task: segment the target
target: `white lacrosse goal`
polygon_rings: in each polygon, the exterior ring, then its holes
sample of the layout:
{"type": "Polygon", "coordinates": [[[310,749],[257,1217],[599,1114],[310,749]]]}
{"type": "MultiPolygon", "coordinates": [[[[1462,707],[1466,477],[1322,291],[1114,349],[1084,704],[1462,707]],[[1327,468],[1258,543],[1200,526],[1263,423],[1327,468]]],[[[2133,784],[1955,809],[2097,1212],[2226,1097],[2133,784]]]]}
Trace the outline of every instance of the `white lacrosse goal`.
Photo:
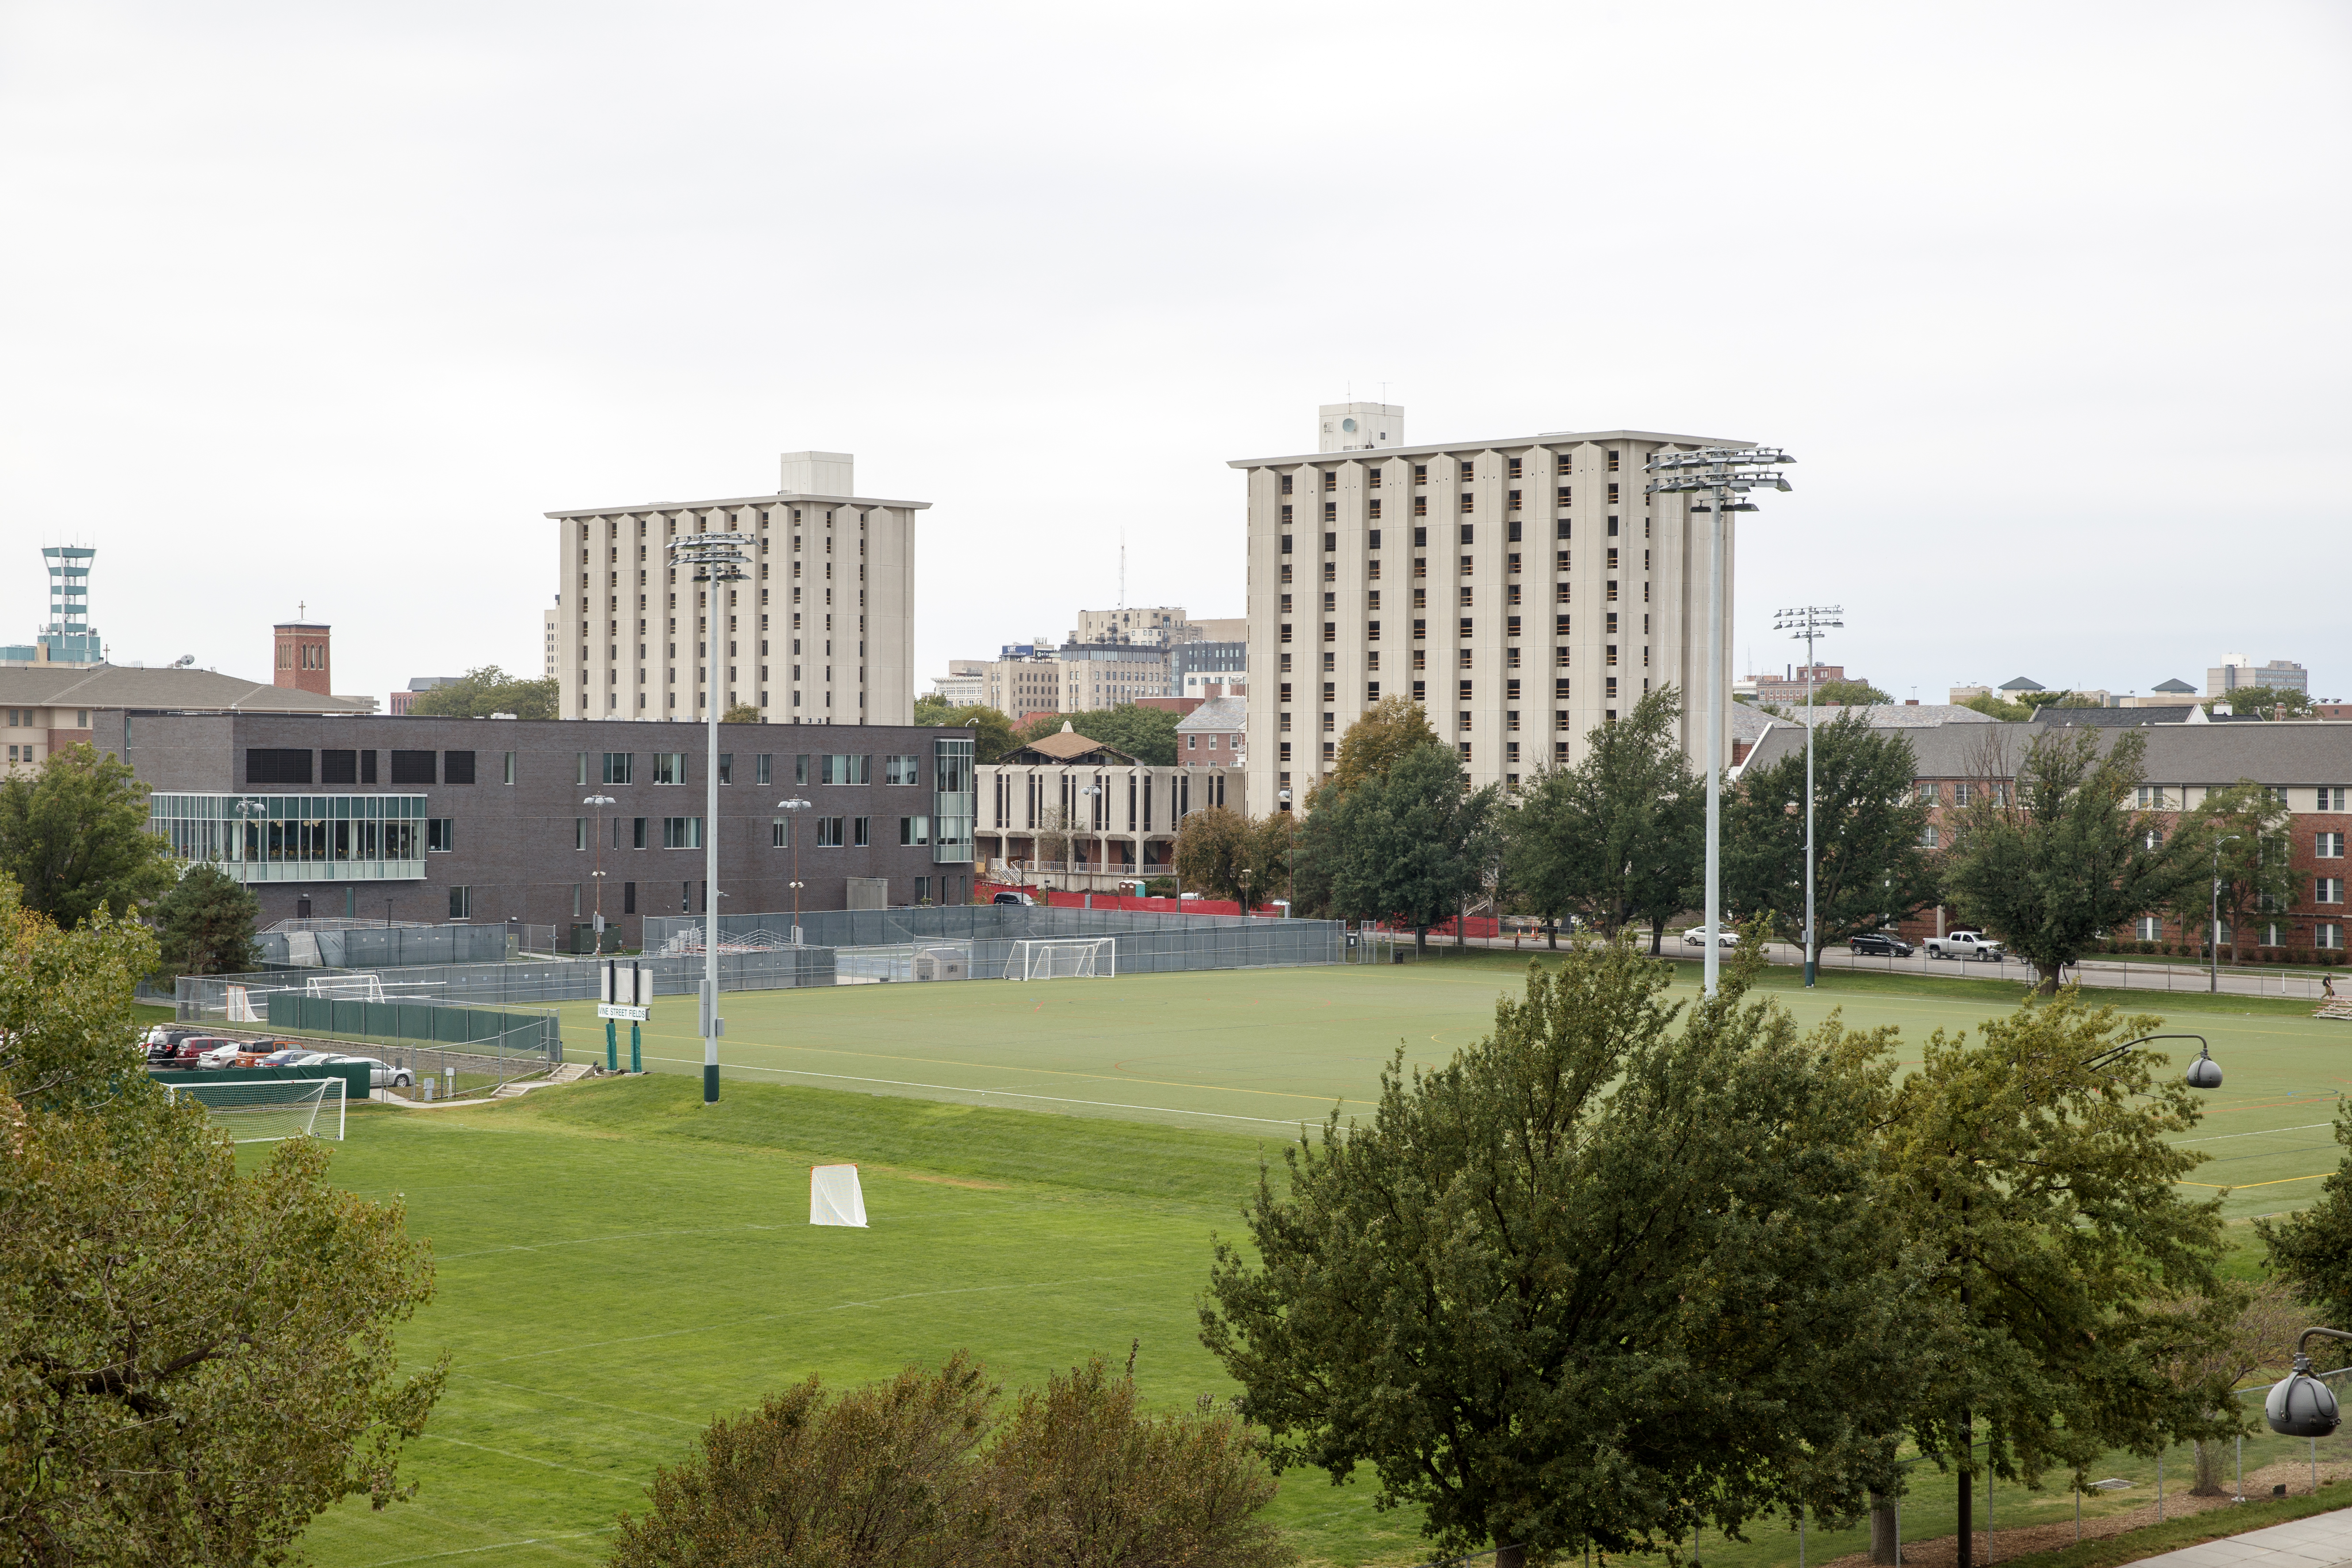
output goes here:
{"type": "Polygon", "coordinates": [[[178,1084],[166,1084],[167,1094],[175,1101],[184,1095],[204,1105],[208,1121],[228,1132],[233,1142],[259,1142],[306,1135],[339,1140],[344,1138],[346,1080],[339,1077],[328,1079],[178,1084]]]}
{"type": "Polygon", "coordinates": [[[1116,973],[1116,939],[1108,937],[1088,938],[1026,939],[1013,942],[1003,977],[1020,981],[1111,977],[1116,973]]]}

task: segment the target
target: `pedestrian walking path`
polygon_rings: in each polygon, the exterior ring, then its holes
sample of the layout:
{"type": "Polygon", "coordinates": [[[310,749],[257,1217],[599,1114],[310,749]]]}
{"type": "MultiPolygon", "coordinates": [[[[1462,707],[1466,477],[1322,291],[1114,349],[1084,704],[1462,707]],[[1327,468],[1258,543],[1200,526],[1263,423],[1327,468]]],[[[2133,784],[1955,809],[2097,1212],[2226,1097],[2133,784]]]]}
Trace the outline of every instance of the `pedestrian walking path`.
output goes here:
{"type": "Polygon", "coordinates": [[[2143,1559],[2137,1568],[2331,1568],[2352,1563],[2352,1510],[2338,1510],[2143,1559]]]}

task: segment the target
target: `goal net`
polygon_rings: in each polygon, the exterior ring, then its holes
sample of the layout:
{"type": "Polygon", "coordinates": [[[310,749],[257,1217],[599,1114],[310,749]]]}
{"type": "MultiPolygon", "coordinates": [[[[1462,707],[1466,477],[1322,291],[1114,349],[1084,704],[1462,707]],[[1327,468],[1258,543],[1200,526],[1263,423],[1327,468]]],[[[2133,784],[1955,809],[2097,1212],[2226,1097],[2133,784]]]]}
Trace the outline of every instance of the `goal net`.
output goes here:
{"type": "Polygon", "coordinates": [[[1114,977],[1116,971],[1116,939],[1108,937],[1093,938],[1025,939],[1013,942],[1004,978],[1022,981],[1079,978],[1114,977]]]}
{"type": "Polygon", "coordinates": [[[266,1142],[306,1135],[341,1140],[344,1134],[346,1081],[342,1078],[166,1085],[167,1094],[174,1100],[186,1096],[204,1105],[207,1119],[228,1132],[235,1143],[266,1142]]]}
{"type": "Polygon", "coordinates": [[[306,984],[305,995],[348,1001],[384,1002],[386,998],[380,974],[374,972],[362,972],[341,975],[311,977],[306,984]]]}

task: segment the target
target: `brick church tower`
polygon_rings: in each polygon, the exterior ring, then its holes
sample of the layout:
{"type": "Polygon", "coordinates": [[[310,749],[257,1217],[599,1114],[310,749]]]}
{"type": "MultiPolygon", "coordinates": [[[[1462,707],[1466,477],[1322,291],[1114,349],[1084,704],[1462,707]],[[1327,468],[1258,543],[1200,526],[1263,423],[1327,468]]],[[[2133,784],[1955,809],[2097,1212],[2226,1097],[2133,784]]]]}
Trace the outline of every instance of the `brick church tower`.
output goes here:
{"type": "Polygon", "coordinates": [[[275,626],[274,685],[320,695],[331,695],[330,646],[331,626],[299,621],[275,626]]]}

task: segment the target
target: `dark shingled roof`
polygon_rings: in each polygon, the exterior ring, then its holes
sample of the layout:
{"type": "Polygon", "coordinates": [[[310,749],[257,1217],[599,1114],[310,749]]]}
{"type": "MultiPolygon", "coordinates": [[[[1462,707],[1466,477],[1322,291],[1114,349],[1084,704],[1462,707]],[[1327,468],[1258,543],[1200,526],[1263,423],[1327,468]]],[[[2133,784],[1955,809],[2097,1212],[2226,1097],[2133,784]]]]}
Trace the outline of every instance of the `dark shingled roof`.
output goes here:
{"type": "MultiPolygon", "coordinates": [[[[2226,785],[2245,777],[2275,786],[2352,784],[2352,723],[2301,721],[2279,722],[2190,724],[2166,723],[2145,730],[2147,779],[2178,786],[2226,785]]],[[[2051,728],[2025,722],[1992,725],[1949,726],[1896,731],[1914,749],[1916,778],[2011,777],[2035,738],[2053,734],[2051,728]]],[[[1747,766],[1768,766],[1780,756],[1802,751],[1802,729],[1775,726],[1759,743],[1747,766]]],[[[2118,731],[2102,726],[2095,730],[2104,749],[2118,731]]]]}

